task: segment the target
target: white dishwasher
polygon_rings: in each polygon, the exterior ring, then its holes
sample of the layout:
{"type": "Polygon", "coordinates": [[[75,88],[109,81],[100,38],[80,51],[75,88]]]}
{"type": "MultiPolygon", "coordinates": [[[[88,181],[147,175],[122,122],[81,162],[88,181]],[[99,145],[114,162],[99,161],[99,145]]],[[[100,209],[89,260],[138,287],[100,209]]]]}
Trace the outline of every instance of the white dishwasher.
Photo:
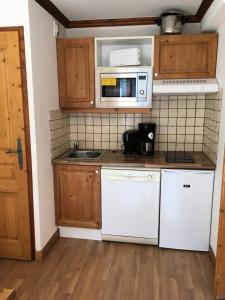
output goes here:
{"type": "Polygon", "coordinates": [[[160,171],[158,170],[134,169],[104,168],[101,170],[102,204],[102,239],[107,240],[123,242],[128,242],[158,245],[159,217],[159,205],[160,183],[160,171]]]}

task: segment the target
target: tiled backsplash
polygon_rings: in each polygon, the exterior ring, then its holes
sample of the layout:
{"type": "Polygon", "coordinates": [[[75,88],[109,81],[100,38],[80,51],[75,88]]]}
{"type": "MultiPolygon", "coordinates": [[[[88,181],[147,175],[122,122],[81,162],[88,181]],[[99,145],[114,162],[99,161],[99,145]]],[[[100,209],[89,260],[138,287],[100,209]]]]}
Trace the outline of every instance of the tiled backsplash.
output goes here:
{"type": "Polygon", "coordinates": [[[179,151],[202,151],[203,143],[203,132],[205,108],[205,96],[201,95],[196,95],[192,96],[160,96],[154,97],[152,111],[146,114],[105,114],[79,113],[71,114],[70,119],[71,142],[79,141],[81,148],[92,149],[121,149],[122,141],[122,133],[126,130],[137,128],[139,122],[149,122],[156,123],[156,134],[155,149],[162,151],[172,150],[179,151]]]}
{"type": "Polygon", "coordinates": [[[216,94],[211,94],[206,96],[205,118],[204,130],[203,149],[203,150],[207,155],[210,159],[216,163],[219,134],[220,122],[220,117],[222,98],[222,93],[221,91],[216,94]]]}
{"type": "Polygon", "coordinates": [[[51,144],[51,154],[52,158],[54,158],[67,150],[70,146],[70,117],[68,113],[63,113],[59,110],[52,110],[54,111],[50,111],[50,124],[51,144]]]}
{"type": "Polygon", "coordinates": [[[143,122],[149,122],[156,123],[156,130],[155,149],[159,151],[203,151],[215,162],[216,156],[218,139],[220,103],[221,103],[221,93],[212,95],[162,96],[155,96],[153,99],[153,108],[149,113],[141,114],[124,114],[76,113],[62,113],[58,110],[50,113],[51,146],[53,158],[65,151],[68,147],[72,147],[74,142],[79,142],[80,148],[87,149],[121,149],[122,141],[122,133],[127,130],[138,128],[138,123],[143,122]]]}

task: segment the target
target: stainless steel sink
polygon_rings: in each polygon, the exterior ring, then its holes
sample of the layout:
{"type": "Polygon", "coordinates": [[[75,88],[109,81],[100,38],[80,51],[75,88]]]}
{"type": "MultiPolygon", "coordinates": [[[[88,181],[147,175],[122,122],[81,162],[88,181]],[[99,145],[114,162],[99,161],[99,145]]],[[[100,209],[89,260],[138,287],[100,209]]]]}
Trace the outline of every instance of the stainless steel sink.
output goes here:
{"type": "Polygon", "coordinates": [[[89,150],[89,151],[78,150],[76,151],[73,150],[71,151],[65,155],[65,158],[70,159],[98,159],[103,156],[104,152],[102,151],[89,150]]]}

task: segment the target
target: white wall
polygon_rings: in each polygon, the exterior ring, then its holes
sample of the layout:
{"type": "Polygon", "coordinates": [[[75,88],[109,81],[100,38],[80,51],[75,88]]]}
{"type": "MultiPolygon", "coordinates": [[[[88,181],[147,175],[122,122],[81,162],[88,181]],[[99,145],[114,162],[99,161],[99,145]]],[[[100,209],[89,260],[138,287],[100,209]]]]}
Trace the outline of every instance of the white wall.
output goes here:
{"type": "Polygon", "coordinates": [[[26,59],[29,109],[31,142],[33,189],[34,215],[35,225],[35,238],[36,250],[41,250],[52,235],[56,229],[54,215],[53,175],[51,162],[50,151],[49,115],[49,110],[58,108],[57,62],[56,57],[56,43],[53,37],[53,18],[45,11],[33,0],[9,0],[0,2],[0,27],[17,26],[24,26],[26,59]]]}
{"type": "Polygon", "coordinates": [[[225,49],[225,18],[224,20],[225,12],[225,0],[215,0],[214,2],[205,16],[202,22],[202,30],[214,30],[218,31],[219,35],[218,53],[217,62],[217,78],[219,82],[220,87],[224,90],[222,102],[221,118],[219,138],[218,151],[218,156],[216,169],[215,176],[215,181],[213,203],[212,221],[211,234],[211,240],[210,242],[215,255],[217,250],[217,243],[218,231],[219,219],[220,201],[221,193],[222,175],[223,163],[225,140],[225,83],[225,61],[224,57],[225,49]]]}
{"type": "Polygon", "coordinates": [[[53,19],[38,3],[33,0],[29,0],[29,24],[30,34],[31,56],[31,61],[33,88],[34,117],[35,121],[36,147],[37,178],[35,184],[37,184],[36,190],[34,196],[35,222],[36,250],[40,250],[44,247],[46,243],[56,230],[55,221],[54,196],[53,171],[51,161],[49,115],[49,111],[55,109],[59,108],[58,88],[57,69],[56,44],[56,39],[53,35],[53,19]]]}
{"type": "Polygon", "coordinates": [[[5,1],[1,1],[0,6],[0,25],[1,27],[10,26],[22,26],[26,24],[27,24],[28,18],[28,11],[27,0],[9,0],[5,1]]]}
{"type": "MultiPolygon", "coordinates": [[[[160,34],[160,28],[156,25],[145,25],[143,26],[134,26],[108,27],[88,28],[66,29],[66,36],[69,37],[102,37],[123,36],[136,36],[141,35],[145,36],[150,35],[155,35],[160,34]]],[[[196,33],[200,32],[200,24],[186,24],[184,27],[183,33],[196,33]]]]}

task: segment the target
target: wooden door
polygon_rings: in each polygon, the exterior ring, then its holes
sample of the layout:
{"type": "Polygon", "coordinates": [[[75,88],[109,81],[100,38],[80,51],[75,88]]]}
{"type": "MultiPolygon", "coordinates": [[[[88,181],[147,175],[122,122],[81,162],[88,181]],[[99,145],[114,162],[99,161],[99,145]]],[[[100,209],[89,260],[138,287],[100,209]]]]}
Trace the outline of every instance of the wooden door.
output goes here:
{"type": "Polygon", "coordinates": [[[28,184],[27,165],[25,141],[25,127],[23,105],[23,94],[20,56],[19,39],[19,35],[18,31],[8,31],[6,32],[0,32],[0,257],[21,259],[26,260],[31,259],[31,239],[30,216],[29,201],[28,184]],[[17,150],[22,151],[17,154],[17,150]]]}
{"type": "Polygon", "coordinates": [[[94,106],[94,42],[93,38],[63,39],[61,38],[57,40],[58,68],[59,90],[60,106],[65,109],[80,108],[93,108],[94,106]]]}
{"type": "Polygon", "coordinates": [[[55,189],[56,225],[85,228],[100,228],[101,223],[100,202],[100,168],[93,166],[58,165],[55,165],[55,189]]]}
{"type": "Polygon", "coordinates": [[[221,198],[220,215],[219,227],[218,238],[217,253],[216,258],[216,265],[215,286],[215,295],[217,299],[225,299],[225,153],[224,155],[224,165],[223,169],[222,190],[221,198]]]}
{"type": "Polygon", "coordinates": [[[154,79],[174,79],[197,78],[215,78],[217,51],[217,41],[218,37],[216,33],[209,33],[211,34],[188,35],[171,35],[155,36],[155,47],[154,70],[154,79]]]}

